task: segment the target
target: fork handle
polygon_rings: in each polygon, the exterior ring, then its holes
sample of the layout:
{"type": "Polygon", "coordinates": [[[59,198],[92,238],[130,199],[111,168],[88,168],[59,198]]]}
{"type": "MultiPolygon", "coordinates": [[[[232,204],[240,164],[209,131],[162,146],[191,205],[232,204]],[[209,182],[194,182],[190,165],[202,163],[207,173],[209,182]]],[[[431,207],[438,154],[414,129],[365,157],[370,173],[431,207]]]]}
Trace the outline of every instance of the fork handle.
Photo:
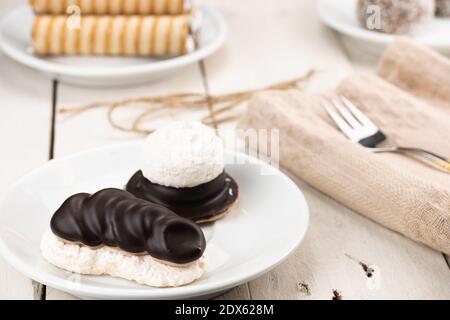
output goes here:
{"type": "Polygon", "coordinates": [[[445,161],[440,159],[432,161],[438,166],[442,168],[448,172],[450,173],[450,163],[449,161],[445,161]]]}
{"type": "Polygon", "coordinates": [[[375,153],[385,153],[389,152],[396,153],[408,153],[416,155],[433,163],[433,164],[450,173],[450,161],[444,157],[441,156],[429,151],[423,149],[417,148],[395,147],[387,147],[385,148],[374,148],[370,150],[375,153]]]}

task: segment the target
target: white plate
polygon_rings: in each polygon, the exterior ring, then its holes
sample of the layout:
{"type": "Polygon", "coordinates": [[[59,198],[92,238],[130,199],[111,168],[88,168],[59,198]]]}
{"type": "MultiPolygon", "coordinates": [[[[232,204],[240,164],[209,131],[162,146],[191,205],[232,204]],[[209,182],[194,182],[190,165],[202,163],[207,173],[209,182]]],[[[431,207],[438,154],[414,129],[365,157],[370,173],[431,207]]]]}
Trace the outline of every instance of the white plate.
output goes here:
{"type": "Polygon", "coordinates": [[[227,163],[237,158],[239,164],[228,164],[226,169],[236,180],[240,188],[239,204],[224,219],[203,228],[207,241],[207,273],[199,280],[186,286],[177,288],[151,288],[128,281],[106,276],[78,276],[52,266],[41,257],[39,245],[42,234],[48,227],[52,214],[68,196],[78,192],[94,192],[106,187],[122,187],[138,168],[137,161],[141,143],[130,143],[122,145],[96,149],[50,162],[18,181],[0,200],[0,253],[13,267],[34,280],[83,298],[152,299],[176,299],[211,296],[251,280],[272,269],[290,255],[302,240],[307,229],[309,217],[308,208],[302,193],[294,183],[281,172],[260,161],[239,153],[228,151],[226,155],[227,163]]]}
{"type": "MultiPolygon", "coordinates": [[[[356,8],[357,0],[347,0],[343,1],[329,0],[318,0],[318,7],[319,16],[324,23],[333,29],[346,36],[348,43],[368,52],[376,54],[380,53],[386,46],[394,41],[397,36],[368,30],[361,27],[358,21],[356,8]]],[[[450,18],[436,18],[416,34],[411,37],[418,42],[436,49],[444,53],[450,53],[450,18]]]]}
{"type": "Polygon", "coordinates": [[[214,9],[203,6],[199,8],[202,21],[200,32],[200,46],[194,51],[183,56],[162,59],[123,57],[40,57],[33,54],[31,48],[31,33],[33,17],[33,13],[31,9],[25,6],[12,11],[3,18],[0,28],[0,46],[6,55],[20,63],[32,68],[43,72],[52,77],[56,77],[63,81],[76,84],[101,86],[118,85],[128,85],[159,78],[182,67],[193,63],[207,57],[219,49],[225,41],[227,33],[227,27],[225,21],[220,13],[214,9]]]}

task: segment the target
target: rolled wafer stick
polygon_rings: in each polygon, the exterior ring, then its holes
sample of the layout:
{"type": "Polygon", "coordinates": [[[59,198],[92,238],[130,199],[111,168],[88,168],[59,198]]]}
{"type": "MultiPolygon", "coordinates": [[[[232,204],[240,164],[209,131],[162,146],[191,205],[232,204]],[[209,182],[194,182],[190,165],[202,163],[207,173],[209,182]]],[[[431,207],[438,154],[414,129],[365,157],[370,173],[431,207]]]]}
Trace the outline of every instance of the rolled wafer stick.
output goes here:
{"type": "Polygon", "coordinates": [[[61,15],[42,15],[36,17],[33,25],[32,40],[34,50],[37,55],[103,55],[144,56],[173,56],[185,54],[188,50],[190,15],[156,16],[81,16],[75,21],[71,21],[72,17],[61,15]]]}
{"type": "Polygon", "coordinates": [[[67,11],[71,11],[71,6],[76,6],[79,8],[80,14],[87,15],[123,14],[157,14],[161,15],[166,14],[182,14],[188,12],[190,9],[190,2],[185,0],[29,0],[30,5],[37,14],[62,14],[71,13],[67,11]]]}

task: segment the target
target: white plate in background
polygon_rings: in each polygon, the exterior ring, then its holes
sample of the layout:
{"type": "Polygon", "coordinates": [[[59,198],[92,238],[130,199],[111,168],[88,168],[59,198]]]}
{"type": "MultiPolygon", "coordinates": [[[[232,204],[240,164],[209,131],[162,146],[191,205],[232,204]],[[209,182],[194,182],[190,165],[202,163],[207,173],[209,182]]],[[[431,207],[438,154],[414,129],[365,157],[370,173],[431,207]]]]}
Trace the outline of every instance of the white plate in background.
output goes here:
{"type": "Polygon", "coordinates": [[[129,143],[121,145],[90,150],[72,156],[51,161],[18,181],[0,200],[0,255],[20,272],[39,282],[82,298],[101,299],[181,299],[213,296],[253,279],[269,271],[289,256],[301,242],[308,228],[309,212],[303,194],[291,180],[278,170],[244,154],[226,151],[226,163],[232,163],[233,158],[239,161],[226,165],[226,170],[238,182],[240,193],[238,203],[227,216],[213,224],[203,227],[207,241],[206,274],[194,283],[179,288],[152,288],[129,281],[107,276],[88,276],[74,274],[55,267],[44,260],[41,256],[39,247],[42,234],[48,229],[51,216],[67,197],[78,192],[95,192],[107,187],[123,187],[138,167],[140,143],[129,143]]]}
{"type": "Polygon", "coordinates": [[[100,86],[107,86],[130,85],[160,78],[176,71],[185,66],[196,62],[207,57],[215,52],[224,44],[227,34],[227,27],[223,16],[215,9],[203,5],[198,8],[201,17],[200,38],[199,48],[183,56],[157,59],[142,57],[41,57],[33,54],[31,46],[31,34],[33,19],[33,13],[30,7],[22,6],[5,15],[0,26],[0,47],[6,55],[20,63],[66,82],[79,85],[100,86]]]}
{"type": "MultiPolygon", "coordinates": [[[[323,23],[335,30],[344,35],[344,40],[350,45],[372,54],[378,54],[382,52],[385,47],[394,41],[397,36],[368,30],[361,27],[357,18],[357,0],[346,0],[342,1],[330,0],[318,0],[318,13],[323,23]]],[[[437,18],[422,28],[418,33],[410,36],[419,43],[429,46],[446,54],[450,54],[450,18],[437,18]]]]}

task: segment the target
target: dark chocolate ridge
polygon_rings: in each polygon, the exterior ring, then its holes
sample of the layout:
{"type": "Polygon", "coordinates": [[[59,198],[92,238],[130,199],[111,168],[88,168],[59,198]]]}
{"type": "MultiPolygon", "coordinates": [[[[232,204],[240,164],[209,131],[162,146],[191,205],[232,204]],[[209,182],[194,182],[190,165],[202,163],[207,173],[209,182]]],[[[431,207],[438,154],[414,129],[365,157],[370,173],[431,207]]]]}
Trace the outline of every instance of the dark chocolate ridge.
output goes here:
{"type": "Polygon", "coordinates": [[[139,199],[126,191],[117,189],[104,189],[94,194],[80,193],[69,197],[54,214],[51,220],[51,229],[55,235],[67,241],[81,243],[90,247],[96,247],[104,245],[112,247],[116,247],[133,254],[147,253],[156,259],[176,264],[186,264],[198,260],[203,254],[206,247],[206,242],[203,232],[195,223],[176,214],[166,207],[139,199]]]}
{"type": "Polygon", "coordinates": [[[226,211],[238,199],[238,186],[235,180],[224,171],[218,177],[211,181],[192,188],[179,188],[167,187],[153,183],[144,176],[141,170],[132,176],[125,189],[138,198],[146,200],[150,202],[162,205],[168,208],[179,215],[195,222],[201,222],[210,220],[226,211]]]}

